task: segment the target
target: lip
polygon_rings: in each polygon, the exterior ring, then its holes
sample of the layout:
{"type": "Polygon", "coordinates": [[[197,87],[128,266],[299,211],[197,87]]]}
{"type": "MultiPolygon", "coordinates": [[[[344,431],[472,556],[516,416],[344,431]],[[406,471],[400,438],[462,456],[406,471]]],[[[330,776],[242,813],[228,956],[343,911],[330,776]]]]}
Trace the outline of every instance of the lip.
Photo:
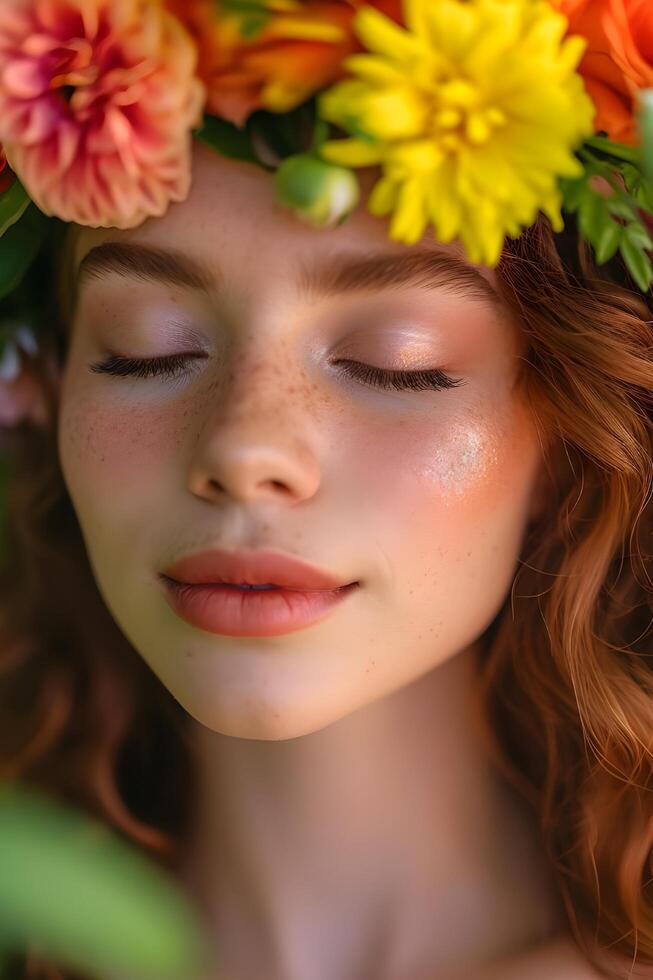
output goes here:
{"type": "Polygon", "coordinates": [[[336,589],[307,591],[283,588],[258,591],[241,590],[224,584],[187,585],[163,578],[166,583],[166,598],[173,611],[192,626],[215,634],[237,637],[257,637],[282,635],[303,629],[322,620],[339,604],[360,587],[357,582],[336,589]]]}
{"type": "Polygon", "coordinates": [[[186,556],[163,571],[163,577],[185,584],[202,585],[221,583],[258,585],[271,584],[302,591],[333,590],[352,583],[345,582],[328,572],[306,563],[297,558],[282,552],[268,550],[232,551],[213,549],[186,556]]]}

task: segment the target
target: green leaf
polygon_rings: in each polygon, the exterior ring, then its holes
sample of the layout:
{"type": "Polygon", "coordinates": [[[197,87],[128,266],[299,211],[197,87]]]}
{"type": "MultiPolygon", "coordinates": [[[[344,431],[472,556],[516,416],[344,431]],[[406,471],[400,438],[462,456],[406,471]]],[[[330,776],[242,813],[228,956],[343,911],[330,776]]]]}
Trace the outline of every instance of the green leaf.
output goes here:
{"type": "Polygon", "coordinates": [[[653,215],[653,181],[642,179],[635,187],[632,192],[635,199],[640,207],[653,215]]]}
{"type": "Polygon", "coordinates": [[[604,155],[637,165],[641,165],[642,155],[641,150],[636,147],[632,147],[613,141],[604,136],[596,135],[585,140],[583,146],[588,146],[604,155]]]}
{"type": "Polygon", "coordinates": [[[248,133],[245,129],[241,129],[229,122],[216,116],[205,114],[202,127],[194,131],[195,136],[213,149],[228,157],[256,163],[257,159],[252,147],[248,133]]]}
{"type": "Polygon", "coordinates": [[[648,250],[653,249],[653,241],[646,227],[638,221],[627,225],[624,230],[624,236],[635,245],[648,250]]]}
{"type": "Polygon", "coordinates": [[[328,139],[330,131],[330,126],[324,119],[316,118],[315,125],[310,150],[314,152],[318,153],[320,145],[328,139]]]}
{"type": "Polygon", "coordinates": [[[620,168],[620,172],[623,176],[626,188],[629,193],[632,193],[634,189],[638,186],[642,177],[640,169],[633,164],[625,163],[620,168]]]}
{"type": "Polygon", "coordinates": [[[588,189],[587,184],[587,177],[584,175],[579,178],[572,179],[564,178],[560,180],[560,188],[563,198],[563,205],[566,210],[573,213],[580,205],[584,197],[591,193],[588,189]]]}
{"type": "Polygon", "coordinates": [[[605,198],[591,190],[587,195],[582,198],[579,209],[579,226],[582,236],[596,246],[606,222],[610,221],[606,206],[605,198]]]}
{"type": "Polygon", "coordinates": [[[17,288],[36,256],[46,233],[49,219],[34,205],[30,205],[27,209],[21,219],[11,226],[0,240],[0,300],[7,296],[17,288]]]}
{"type": "Polygon", "coordinates": [[[5,783],[0,794],[0,840],[3,872],[0,876],[0,919],[4,933],[19,950],[32,945],[49,960],[81,972],[104,975],[110,972],[145,980],[187,980],[204,969],[208,962],[204,935],[195,912],[172,880],[135,848],[124,843],[102,823],[32,791],[5,783]]]}
{"type": "Polygon", "coordinates": [[[653,279],[653,267],[650,260],[644,251],[637,245],[624,235],[620,245],[620,252],[630,273],[637,284],[642,291],[646,292],[649,288],[653,279]]]}
{"type": "Polygon", "coordinates": [[[19,220],[26,210],[30,203],[30,199],[22,184],[16,179],[10,187],[0,198],[0,237],[2,237],[8,229],[19,220]]]}
{"type": "Polygon", "coordinates": [[[283,113],[274,112],[262,109],[255,111],[248,119],[247,128],[253,138],[264,143],[279,162],[289,156],[308,151],[312,142],[315,129],[315,99],[311,98],[293,109],[283,113]]]}
{"type": "Polygon", "coordinates": [[[638,218],[638,210],[628,199],[625,195],[617,194],[615,196],[606,198],[606,206],[609,212],[614,215],[628,221],[636,221],[638,218]]]}
{"type": "Polygon", "coordinates": [[[597,263],[601,265],[608,261],[616,252],[621,240],[622,234],[622,229],[620,225],[613,221],[611,221],[602,227],[595,245],[595,254],[597,263]]]}
{"type": "Polygon", "coordinates": [[[653,181],[653,88],[639,91],[639,99],[640,109],[637,117],[642,140],[642,152],[643,160],[642,167],[644,175],[649,179],[653,181]]]}

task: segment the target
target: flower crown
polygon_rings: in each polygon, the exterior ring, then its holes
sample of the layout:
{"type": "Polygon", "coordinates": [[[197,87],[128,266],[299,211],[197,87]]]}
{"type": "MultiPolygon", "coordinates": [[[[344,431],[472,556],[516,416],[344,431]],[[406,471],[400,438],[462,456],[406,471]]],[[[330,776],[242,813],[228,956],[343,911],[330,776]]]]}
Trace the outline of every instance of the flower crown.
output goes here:
{"type": "Polygon", "coordinates": [[[378,166],[381,172],[366,201],[370,213],[389,217],[389,237],[409,244],[418,241],[430,225],[443,243],[459,238],[471,261],[496,266],[506,236],[516,237],[543,212],[556,232],[564,227],[563,215],[574,215],[580,236],[592,245],[599,265],[619,253],[635,283],[646,292],[653,279],[653,0],[1,0],[0,19],[0,351],[15,368],[18,330],[24,345],[36,291],[30,284],[40,253],[62,222],[127,229],[185,199],[190,189],[192,138],[198,138],[226,156],[255,162],[272,172],[279,201],[318,227],[342,222],[360,201],[356,167],[378,166]]]}

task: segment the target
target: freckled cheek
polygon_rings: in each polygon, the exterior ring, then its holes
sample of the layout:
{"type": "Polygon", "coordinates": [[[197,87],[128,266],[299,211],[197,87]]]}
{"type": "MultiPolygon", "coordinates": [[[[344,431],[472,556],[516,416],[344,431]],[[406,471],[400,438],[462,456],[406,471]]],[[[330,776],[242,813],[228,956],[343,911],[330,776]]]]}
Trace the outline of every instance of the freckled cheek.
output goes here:
{"type": "Polygon", "coordinates": [[[121,501],[130,501],[132,506],[139,497],[146,493],[151,497],[151,486],[153,482],[160,486],[161,471],[170,457],[171,445],[174,441],[174,432],[161,413],[152,410],[136,411],[131,407],[120,408],[114,405],[104,409],[89,401],[81,401],[62,412],[59,425],[59,449],[62,468],[71,497],[76,505],[108,514],[115,512],[121,501]]]}

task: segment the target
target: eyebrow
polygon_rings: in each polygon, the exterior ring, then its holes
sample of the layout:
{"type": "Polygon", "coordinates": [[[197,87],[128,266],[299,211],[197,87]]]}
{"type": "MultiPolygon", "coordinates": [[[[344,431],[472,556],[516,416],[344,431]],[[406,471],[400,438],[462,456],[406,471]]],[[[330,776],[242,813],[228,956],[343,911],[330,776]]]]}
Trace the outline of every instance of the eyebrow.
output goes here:
{"type": "MultiPolygon", "coordinates": [[[[359,291],[414,287],[439,289],[477,299],[503,309],[503,301],[491,282],[475,267],[449,253],[423,248],[404,253],[382,251],[369,254],[341,252],[311,264],[304,263],[299,267],[298,284],[300,292],[309,298],[337,295],[359,291]]],[[[92,248],[81,261],[77,275],[77,287],[110,274],[184,287],[209,293],[222,283],[222,275],[206,266],[197,259],[179,251],[131,242],[106,242],[92,248]]]]}

